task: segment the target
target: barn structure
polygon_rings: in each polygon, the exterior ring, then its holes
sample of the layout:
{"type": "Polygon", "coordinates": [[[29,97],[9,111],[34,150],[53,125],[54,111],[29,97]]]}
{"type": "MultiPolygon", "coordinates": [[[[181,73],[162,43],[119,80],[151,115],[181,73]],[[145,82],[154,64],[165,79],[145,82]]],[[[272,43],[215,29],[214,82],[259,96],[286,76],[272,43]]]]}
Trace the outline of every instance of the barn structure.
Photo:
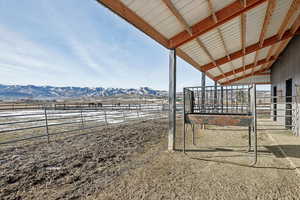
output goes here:
{"type": "MultiPolygon", "coordinates": [[[[297,85],[300,85],[300,40],[297,36],[300,32],[300,0],[96,0],[100,3],[121,17],[159,43],[170,50],[169,59],[169,103],[170,107],[169,120],[170,124],[169,133],[169,150],[173,150],[176,124],[176,56],[180,57],[191,65],[204,75],[210,78],[221,86],[241,84],[272,84],[272,116],[274,120],[279,120],[276,116],[282,113],[287,117],[280,119],[285,121],[286,126],[294,124],[293,128],[299,130],[299,120],[297,112],[292,111],[298,109],[297,90],[297,85]]],[[[203,86],[206,83],[202,81],[203,86]]]]}

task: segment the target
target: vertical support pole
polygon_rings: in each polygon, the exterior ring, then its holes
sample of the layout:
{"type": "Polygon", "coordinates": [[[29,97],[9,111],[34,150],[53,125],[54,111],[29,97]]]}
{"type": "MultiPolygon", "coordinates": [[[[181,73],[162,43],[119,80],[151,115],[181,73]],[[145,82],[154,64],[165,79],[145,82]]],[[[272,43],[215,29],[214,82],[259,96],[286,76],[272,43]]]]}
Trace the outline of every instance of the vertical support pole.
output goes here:
{"type": "Polygon", "coordinates": [[[139,111],[140,110],[136,109],[137,113],[137,118],[139,119],[140,118],[139,111]]]}
{"type": "Polygon", "coordinates": [[[83,130],[84,126],[83,115],[82,108],[80,113],[81,121],[81,127],[83,130]]]}
{"type": "Polygon", "coordinates": [[[47,109],[48,108],[44,107],[45,122],[46,133],[48,142],[49,144],[50,142],[49,133],[48,120],[47,113],[47,109]]]}
{"type": "Polygon", "coordinates": [[[175,49],[171,49],[169,55],[169,124],[168,143],[168,149],[169,151],[173,151],[175,148],[175,144],[176,124],[176,51],[175,49]]]}
{"type": "Polygon", "coordinates": [[[224,102],[224,89],[222,85],[221,87],[221,97],[220,101],[221,105],[221,113],[223,113],[223,110],[224,106],[223,108],[224,102]]]}
{"type": "Polygon", "coordinates": [[[255,165],[257,162],[257,122],[256,105],[256,85],[254,84],[252,85],[251,102],[251,111],[253,116],[253,120],[252,129],[254,138],[254,142],[253,146],[254,150],[254,159],[252,165],[255,165]]]}
{"type": "Polygon", "coordinates": [[[214,106],[214,111],[218,110],[217,109],[217,81],[215,81],[214,84],[214,105],[213,108],[214,106]]]}
{"type": "Polygon", "coordinates": [[[253,104],[254,121],[253,131],[254,133],[254,153],[255,155],[254,164],[258,163],[257,162],[257,120],[256,105],[256,85],[254,84],[253,83],[254,90],[253,94],[254,92],[253,99],[254,99],[253,104]]]}
{"type": "Polygon", "coordinates": [[[205,97],[206,93],[205,89],[206,91],[205,85],[206,87],[206,77],[204,72],[202,72],[201,77],[201,106],[202,112],[206,112],[204,111],[205,107],[205,97]]]}
{"type": "Polygon", "coordinates": [[[104,115],[106,127],[108,125],[107,114],[105,108],[104,111],[104,115]]]}
{"type": "Polygon", "coordinates": [[[127,121],[126,120],[126,118],[125,114],[124,109],[122,109],[123,115],[123,122],[127,121]]]}

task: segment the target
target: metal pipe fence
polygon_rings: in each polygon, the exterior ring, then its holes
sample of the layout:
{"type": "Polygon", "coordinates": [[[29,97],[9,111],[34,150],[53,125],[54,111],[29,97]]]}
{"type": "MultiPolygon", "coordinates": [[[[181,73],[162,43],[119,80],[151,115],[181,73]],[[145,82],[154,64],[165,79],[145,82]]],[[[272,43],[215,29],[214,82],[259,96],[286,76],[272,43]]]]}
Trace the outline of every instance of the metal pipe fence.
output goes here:
{"type": "Polygon", "coordinates": [[[22,103],[13,102],[9,103],[0,103],[0,111],[6,111],[27,110],[40,110],[47,106],[48,109],[57,110],[81,110],[79,109],[88,110],[97,110],[101,109],[112,110],[129,110],[146,109],[144,108],[152,109],[158,106],[163,106],[163,104],[145,103],[131,103],[125,104],[117,103],[113,104],[91,103],[48,103],[50,102],[42,103],[22,103]]]}
{"type": "Polygon", "coordinates": [[[67,110],[63,111],[45,107],[39,110],[25,111],[0,112],[0,145],[7,144],[39,138],[46,138],[49,143],[52,135],[56,135],[73,132],[76,132],[108,125],[123,123],[127,123],[131,121],[140,120],[148,120],[152,119],[165,118],[167,117],[167,113],[163,107],[155,105],[157,106],[140,106],[140,109],[123,110],[103,109],[95,109],[91,110],[89,109],[67,110]]]}
{"type": "Polygon", "coordinates": [[[275,128],[281,127],[285,129],[291,129],[294,135],[300,136],[299,135],[299,122],[300,124],[299,117],[299,96],[274,96],[268,95],[270,96],[259,97],[257,100],[258,104],[257,105],[257,113],[259,118],[261,119],[265,118],[270,119],[278,123],[274,124],[275,123],[268,125],[264,124],[263,126],[269,126],[275,128]]]}

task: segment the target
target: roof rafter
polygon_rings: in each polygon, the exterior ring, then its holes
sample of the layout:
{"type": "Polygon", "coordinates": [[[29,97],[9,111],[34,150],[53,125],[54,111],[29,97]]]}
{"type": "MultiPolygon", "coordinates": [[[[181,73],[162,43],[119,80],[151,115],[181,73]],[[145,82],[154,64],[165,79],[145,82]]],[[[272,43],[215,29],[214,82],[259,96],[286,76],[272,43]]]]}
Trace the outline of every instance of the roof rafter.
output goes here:
{"type": "MultiPolygon", "coordinates": [[[[285,36],[287,32],[293,36],[295,35],[298,30],[299,32],[300,22],[300,13],[294,22],[291,28],[283,34],[281,38],[278,37],[278,34],[276,35],[281,41],[275,45],[279,46],[276,48],[272,48],[270,49],[266,59],[268,60],[266,61],[272,61],[265,64],[261,67],[261,69],[254,73],[253,74],[260,72],[263,72],[269,70],[269,69],[279,56],[280,54],[285,48],[289,42],[292,38],[293,37],[289,37],[285,40],[282,40],[285,36]],[[275,53],[273,54],[271,49],[276,49],[275,53]]],[[[250,76],[241,76],[243,77],[239,77],[239,79],[233,79],[229,81],[226,82],[226,84],[230,84],[248,77],[250,76]]],[[[292,9],[292,11],[296,12],[296,11],[292,9]]],[[[289,13],[291,10],[290,8],[289,13]]],[[[292,3],[292,5],[291,8],[293,5],[292,3]]],[[[286,22],[289,23],[291,22],[286,22]]],[[[284,21],[286,21],[285,19],[284,21]]],[[[287,28],[286,26],[285,28],[287,28]]],[[[298,8],[299,10],[299,7],[298,8]]],[[[250,75],[251,77],[251,74],[250,75]]]]}
{"type": "MultiPolygon", "coordinates": [[[[184,19],[180,13],[170,0],[162,0],[169,9],[177,19],[186,31],[191,35],[192,35],[192,31],[185,19],[184,19]]],[[[224,73],[221,68],[220,68],[217,66],[216,65],[215,61],[213,57],[209,51],[200,39],[197,36],[196,41],[199,46],[200,46],[210,59],[213,64],[217,67],[221,73],[222,74],[224,75],[224,73]]]]}
{"type": "MultiPolygon", "coordinates": [[[[244,67],[243,66],[235,70],[235,73],[239,73],[245,71],[245,70],[254,69],[258,64],[258,66],[272,61],[276,59],[273,56],[270,60],[264,59],[259,60],[256,66],[255,63],[253,63],[249,64],[244,67]]],[[[230,72],[226,72],[225,75],[226,77],[234,75],[234,72],[232,71],[228,71],[230,72]]],[[[223,76],[217,76],[212,80],[218,81],[224,78],[223,76]]]]}
{"type": "Polygon", "coordinates": [[[187,42],[192,40],[197,37],[221,25],[236,17],[261,4],[267,1],[268,0],[246,0],[246,6],[244,7],[240,2],[240,0],[238,0],[220,10],[215,13],[216,18],[217,17],[218,21],[216,24],[212,16],[210,16],[202,20],[191,27],[192,35],[191,35],[186,31],[184,31],[176,35],[169,40],[169,44],[170,48],[175,48],[187,42]]]}
{"type": "MultiPolygon", "coordinates": [[[[189,56],[183,51],[179,48],[176,49],[176,54],[181,58],[194,67],[200,71],[201,71],[200,69],[201,65],[199,64],[189,56]]],[[[210,78],[213,79],[213,76],[209,73],[206,72],[205,74],[210,78]]]]}
{"type": "MultiPolygon", "coordinates": [[[[230,59],[228,48],[226,44],[222,33],[219,27],[216,28],[221,41],[225,52],[228,59],[229,61],[230,59]]],[[[212,2],[211,0],[207,0],[208,5],[209,9],[210,12],[213,19],[215,23],[218,23],[218,19],[215,13],[212,2]]],[[[230,64],[233,71],[235,71],[235,69],[231,61],[230,64]]]]}
{"type": "MultiPolygon", "coordinates": [[[[278,39],[281,39],[284,35],[284,34],[294,15],[296,14],[300,7],[300,0],[293,0],[293,1],[280,27],[277,35],[278,39]]],[[[284,51],[283,50],[292,38],[291,38],[286,41],[281,42],[281,43],[278,47],[276,53],[275,51],[275,55],[279,56],[280,52],[284,51]]],[[[291,33],[296,33],[297,29],[298,30],[300,23],[299,16],[298,16],[291,29],[291,33]]],[[[268,58],[270,58],[273,54],[276,48],[273,48],[273,45],[269,50],[267,57],[268,58]]],[[[266,68],[270,68],[276,60],[272,62],[263,66],[262,65],[262,69],[266,68]]]]}
{"type": "Polygon", "coordinates": [[[238,81],[249,77],[258,75],[259,76],[268,76],[271,74],[267,73],[261,73],[267,70],[261,71],[263,70],[259,70],[253,73],[254,74],[250,73],[246,74],[240,77],[232,79],[229,81],[227,81],[220,84],[223,85],[228,85],[238,81]]]}
{"type": "MultiPolygon", "coordinates": [[[[269,38],[265,39],[262,46],[260,46],[259,42],[255,44],[249,46],[245,48],[245,52],[244,54],[243,50],[240,50],[231,54],[230,55],[231,60],[234,60],[239,58],[243,56],[254,52],[258,50],[272,45],[285,40],[292,37],[298,32],[300,31],[300,30],[297,30],[294,34],[288,30],[285,33],[281,39],[278,39],[278,35],[275,35],[269,38]]],[[[204,71],[207,71],[212,69],[216,67],[213,63],[209,63],[204,65],[200,68],[204,71]]],[[[216,59],[217,66],[219,66],[229,62],[227,58],[228,57],[224,57],[217,60],[216,59]]]]}
{"type": "MultiPolygon", "coordinates": [[[[244,72],[245,70],[245,46],[246,40],[245,42],[246,38],[246,15],[247,14],[243,13],[241,15],[241,44],[243,53],[242,60],[242,64],[244,68],[244,72]]],[[[241,0],[241,3],[244,8],[248,5],[247,4],[246,0],[241,0]]]]}
{"type": "MultiPolygon", "coordinates": [[[[265,38],[265,35],[267,31],[273,14],[276,6],[276,1],[274,0],[269,0],[268,2],[268,6],[266,11],[266,15],[265,16],[263,26],[260,34],[259,41],[260,46],[262,46],[265,38]]],[[[255,66],[257,66],[257,62],[259,55],[259,49],[255,54],[255,62],[254,60],[255,66]]],[[[254,67],[252,70],[252,73],[254,73],[254,67]]]]}

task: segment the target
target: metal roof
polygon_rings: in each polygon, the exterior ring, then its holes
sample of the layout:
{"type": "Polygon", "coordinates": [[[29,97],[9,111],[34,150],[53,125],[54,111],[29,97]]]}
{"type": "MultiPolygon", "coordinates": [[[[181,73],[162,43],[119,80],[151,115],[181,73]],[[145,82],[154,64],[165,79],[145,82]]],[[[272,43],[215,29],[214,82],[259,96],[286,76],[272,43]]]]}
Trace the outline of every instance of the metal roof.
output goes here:
{"type": "Polygon", "coordinates": [[[168,49],[176,49],[179,56],[200,71],[205,72],[205,74],[222,85],[256,82],[261,84],[266,83],[270,83],[270,68],[291,39],[291,38],[300,33],[300,0],[96,0],[132,24],[168,49]]]}

